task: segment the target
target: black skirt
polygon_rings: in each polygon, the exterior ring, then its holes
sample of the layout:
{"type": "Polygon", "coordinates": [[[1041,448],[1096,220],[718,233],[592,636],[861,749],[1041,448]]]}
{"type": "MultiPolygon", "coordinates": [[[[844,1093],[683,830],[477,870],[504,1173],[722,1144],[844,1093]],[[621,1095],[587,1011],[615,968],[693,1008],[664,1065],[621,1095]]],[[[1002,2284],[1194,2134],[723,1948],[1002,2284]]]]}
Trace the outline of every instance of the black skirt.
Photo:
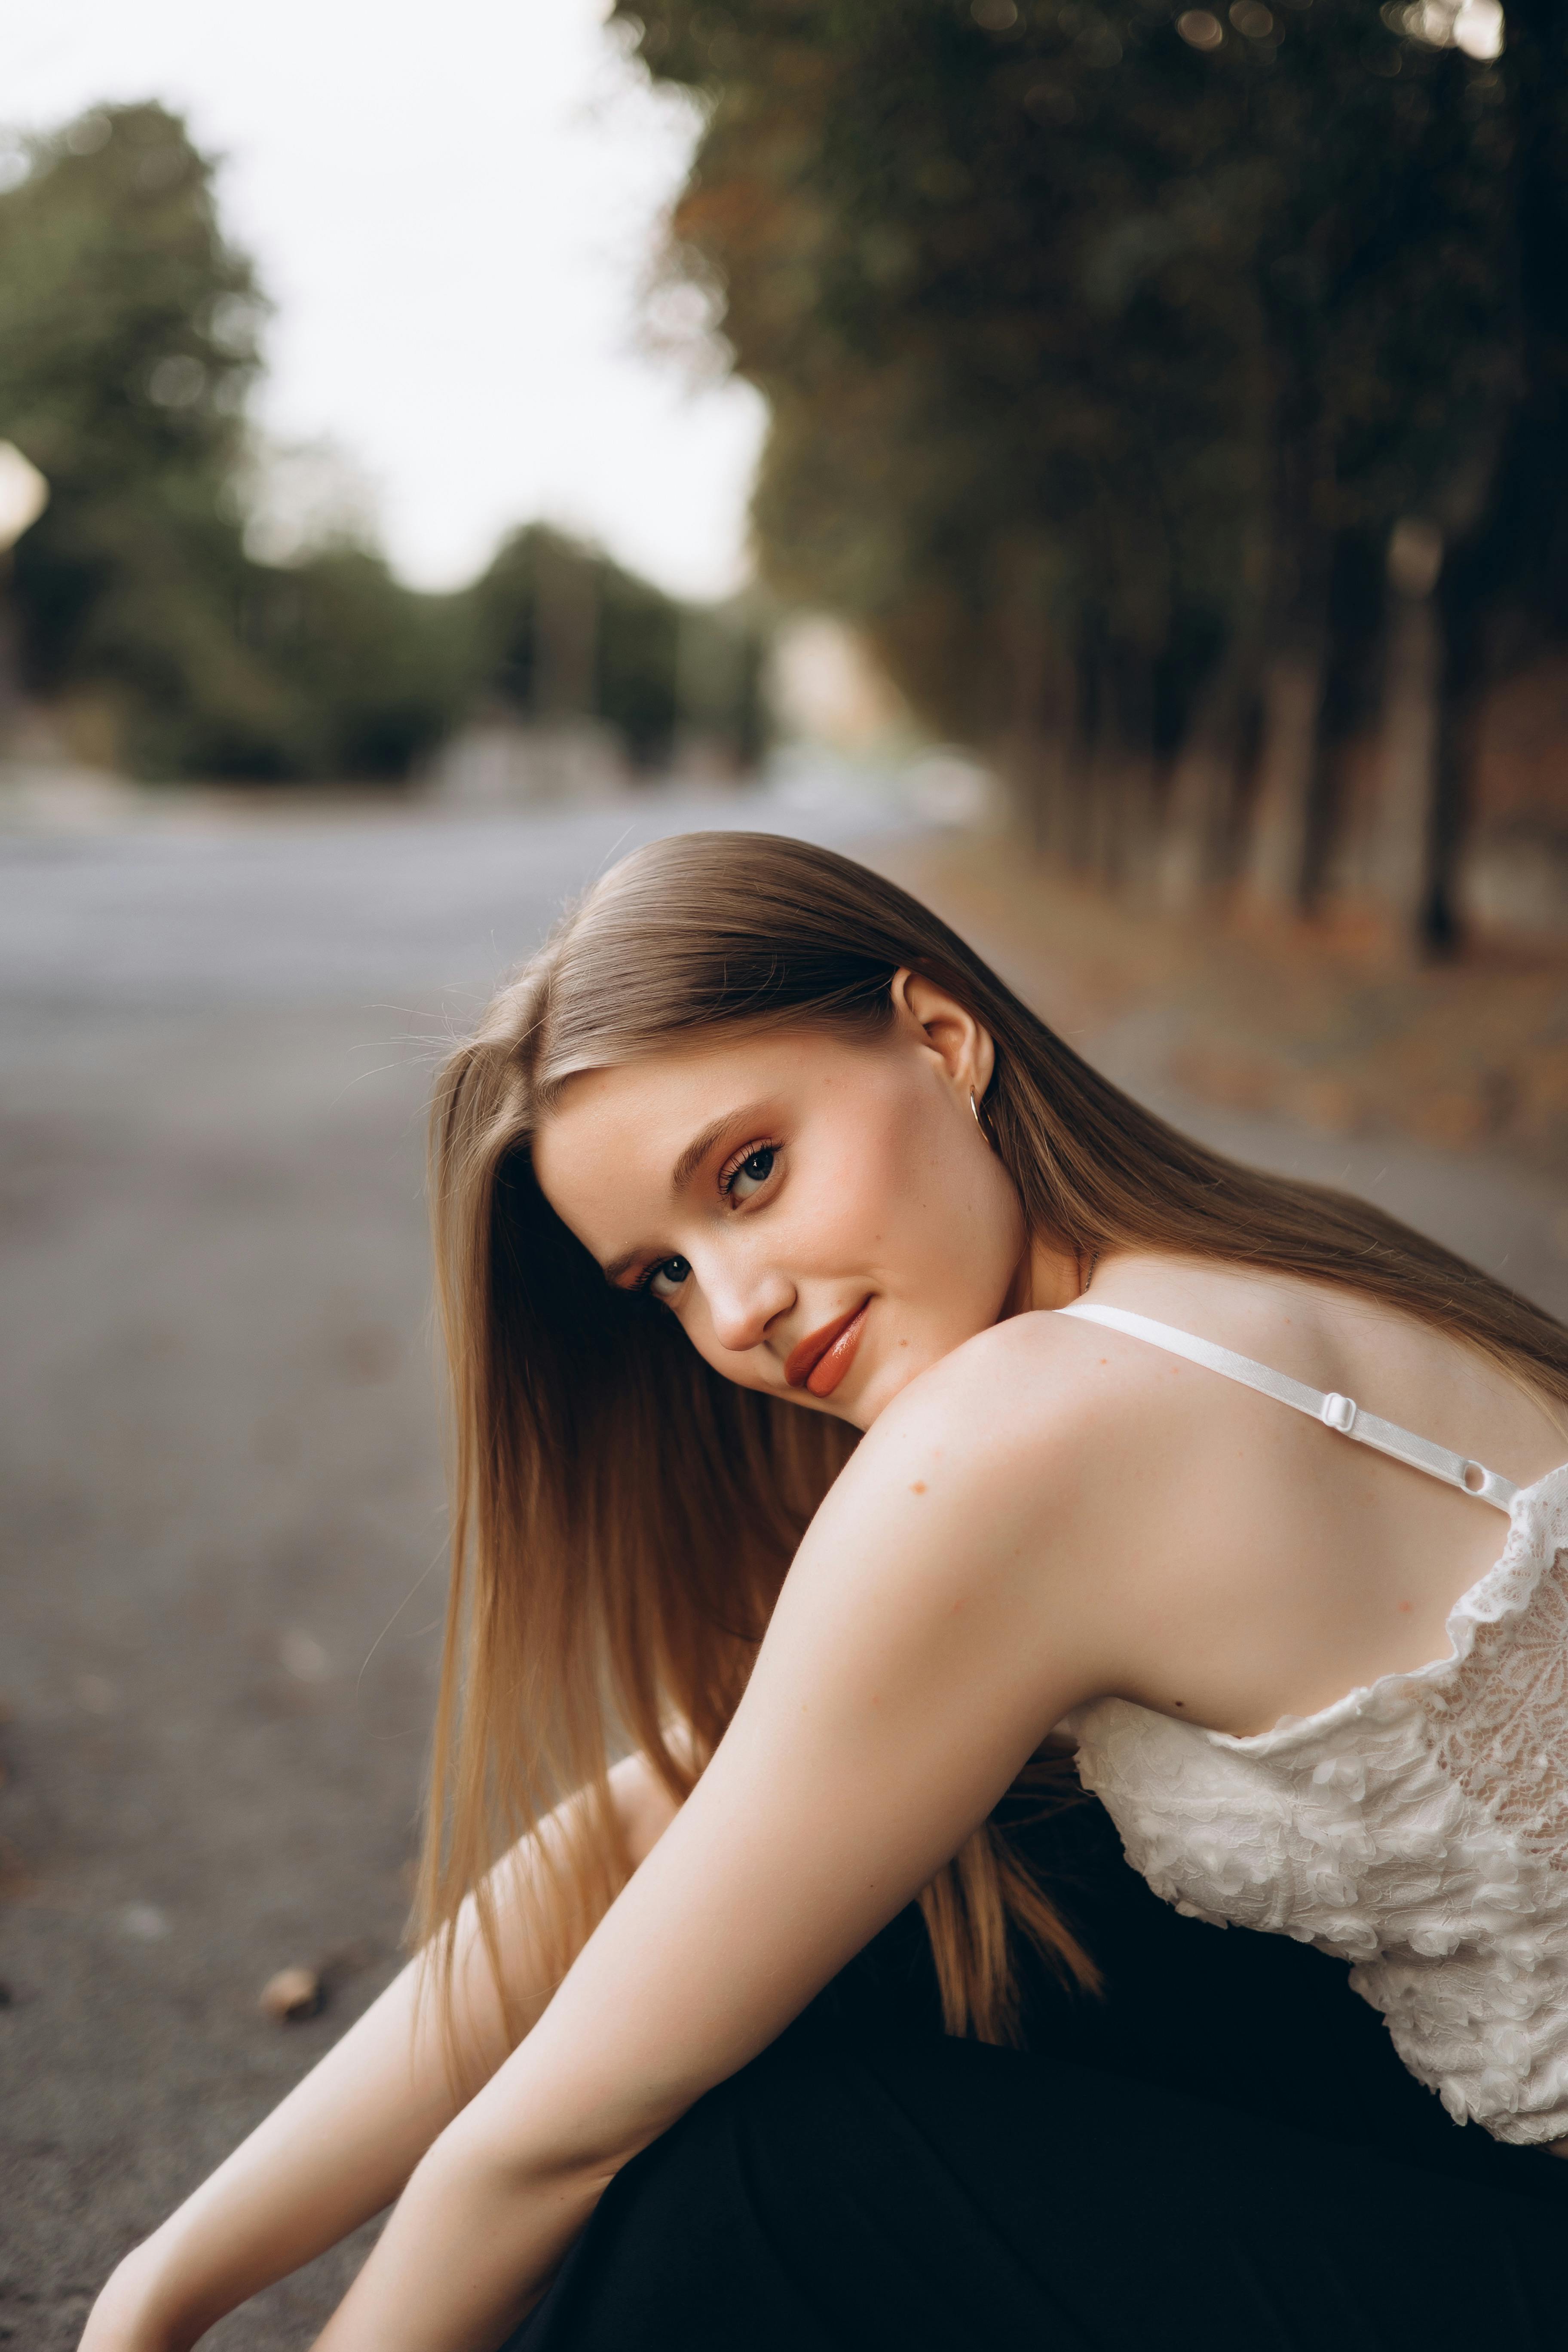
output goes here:
{"type": "Polygon", "coordinates": [[[617,2178],[510,2352],[847,2352],[880,2346],[959,2352],[1027,2345],[1033,2352],[1139,2352],[1188,2345],[1214,2352],[1447,2352],[1568,2347],[1568,2163],[1457,2126],[1400,2064],[1380,2019],[1349,1990],[1344,1967],[1290,1941],[1182,1919],[1131,1873],[1103,1811],[1090,1800],[1030,1832],[1036,1866],[1104,1971],[1103,1998],[1069,1991],[1043,1966],[1026,1970],[1026,2049],[998,2050],[943,2036],[920,1914],[901,1915],[769,2050],[704,2099],[617,2178]]]}

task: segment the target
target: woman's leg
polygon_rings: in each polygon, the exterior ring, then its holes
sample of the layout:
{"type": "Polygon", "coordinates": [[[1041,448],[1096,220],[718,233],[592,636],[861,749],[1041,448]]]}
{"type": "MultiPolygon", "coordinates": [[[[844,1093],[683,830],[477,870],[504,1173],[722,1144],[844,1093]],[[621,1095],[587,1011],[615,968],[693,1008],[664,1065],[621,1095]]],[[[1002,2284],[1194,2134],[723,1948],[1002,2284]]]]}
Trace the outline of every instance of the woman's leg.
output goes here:
{"type": "Polygon", "coordinates": [[[1148,2352],[1156,2346],[1227,2352],[1473,2352],[1492,2342],[1531,2352],[1568,2341],[1560,2232],[1568,2212],[1542,2175],[1546,2206],[1099,2074],[960,2042],[849,2040],[798,2027],[698,2106],[617,2179],[513,2352],[860,2352],[877,2345],[939,2352],[1148,2352]]]}

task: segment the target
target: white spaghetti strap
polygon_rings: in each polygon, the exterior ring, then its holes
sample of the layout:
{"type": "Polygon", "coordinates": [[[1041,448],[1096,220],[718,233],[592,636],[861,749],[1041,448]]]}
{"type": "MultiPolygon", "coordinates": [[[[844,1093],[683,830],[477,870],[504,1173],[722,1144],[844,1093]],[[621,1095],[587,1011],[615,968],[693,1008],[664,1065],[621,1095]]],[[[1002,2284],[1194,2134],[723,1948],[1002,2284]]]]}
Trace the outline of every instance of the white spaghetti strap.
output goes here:
{"type": "Polygon", "coordinates": [[[1326,1394],[1223,1347],[1131,1312],[1079,1301],[1057,1311],[1117,1330],[1211,1370],[1323,1423],[1327,1427],[1457,1487],[1508,1513],[1519,1488],[1489,1469],[1358,1408],[1351,1399],[1334,1392],[1326,1394]]]}

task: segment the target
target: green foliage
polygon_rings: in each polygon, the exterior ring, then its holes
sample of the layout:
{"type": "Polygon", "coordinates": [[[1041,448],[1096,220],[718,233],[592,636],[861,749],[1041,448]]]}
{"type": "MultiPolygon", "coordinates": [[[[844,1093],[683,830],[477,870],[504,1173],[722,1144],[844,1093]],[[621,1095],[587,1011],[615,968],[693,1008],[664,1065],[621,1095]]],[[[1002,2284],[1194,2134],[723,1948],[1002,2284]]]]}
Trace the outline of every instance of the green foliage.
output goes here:
{"type": "Polygon", "coordinates": [[[401,777],[444,737],[476,690],[478,666],[459,597],[417,594],[396,581],[379,554],[350,545],[327,549],[287,567],[251,566],[240,614],[240,635],[273,677],[287,681],[289,701],[273,740],[213,742],[201,764],[209,772],[261,777],[268,773],[368,779],[401,777]]]}
{"type": "Polygon", "coordinates": [[[0,436],[16,442],[49,478],[51,503],[16,548],[14,576],[27,687],[39,697],[109,715],[113,753],[140,773],[252,779],[402,777],[474,706],[491,699],[534,717],[594,714],[620,730],[635,760],[650,766],[668,757],[682,727],[697,721],[752,757],[758,747],[758,635],[731,618],[681,605],[606,560],[538,525],[514,534],[474,588],[441,598],[405,590],[373,549],[345,541],[283,566],[256,562],[244,547],[245,400],[260,366],[258,338],[268,310],[248,262],[224,241],[214,208],[213,171],[174,115],[152,104],[93,111],[32,147],[26,176],[0,196],[0,436]],[[542,676],[541,650],[553,647],[554,676],[542,676]]]}
{"type": "Polygon", "coordinates": [[[636,0],[643,55],[656,72],[705,92],[709,122],[675,225],[689,268],[721,290],[735,362],[773,403],[774,421],[755,513],[768,575],[787,593],[826,601],[867,625],[912,696],[942,725],[981,739],[1005,730],[1017,698],[1018,637],[1045,631],[1072,660],[1089,660],[1124,734],[1179,736],[1205,668],[1237,638],[1323,629],[1348,541],[1380,551],[1396,518],[1421,511],[1462,530],[1490,470],[1515,386],[1508,85],[1499,69],[1411,37],[1405,10],[1360,0],[1245,0],[1204,20],[1212,46],[1194,47],[1161,0],[636,0]]]}
{"type": "Polygon", "coordinates": [[[540,523],[517,530],[505,541],[485,573],[467,593],[477,678],[483,691],[516,713],[548,719],[592,714],[617,730],[634,763],[650,769],[668,761],[688,730],[728,745],[737,761],[749,765],[761,748],[762,631],[744,612],[682,604],[599,553],[540,523]]]}
{"type": "Polygon", "coordinates": [[[678,604],[604,558],[595,565],[598,611],[595,653],[595,699],[598,713],[620,729],[635,761],[649,768],[669,758],[681,716],[680,675],[681,635],[686,618],[678,604]]]}
{"type": "Polygon", "coordinates": [[[34,146],[28,175],[0,197],[0,427],[49,478],[51,503],[15,552],[26,684],[39,696],[109,706],[121,759],[143,774],[395,777],[448,727],[470,679],[450,600],[417,596],[400,586],[375,555],[355,548],[329,549],[286,569],[248,559],[236,481],[243,453],[243,404],[259,366],[258,337],[267,311],[249,263],[224,242],[213,206],[212,167],[192,146],[179,120],[154,104],[96,111],[34,146]]]}
{"type": "Polygon", "coordinates": [[[213,211],[210,167],[195,152],[176,119],[152,104],[87,116],[56,138],[36,142],[28,176],[0,198],[0,428],[43,470],[50,483],[50,506],[16,549],[16,577],[29,684],[44,695],[90,684],[121,701],[132,749],[155,763],[178,755],[181,738],[231,711],[262,730],[276,689],[237,639],[232,621],[247,572],[237,519],[225,509],[263,310],[248,264],[224,246],[213,211]]]}
{"type": "Polygon", "coordinates": [[[1568,306],[1563,292],[1564,252],[1568,252],[1568,14],[1558,0],[1510,0],[1500,79],[1507,100],[1506,182],[1511,232],[1503,279],[1512,294],[1513,401],[1498,478],[1464,541],[1446,584],[1451,638],[1467,670],[1485,662],[1489,638],[1499,639],[1504,657],[1524,658],[1542,643],[1568,638],[1568,306]]]}
{"type": "Polygon", "coordinates": [[[154,104],[87,115],[58,136],[34,142],[29,173],[0,200],[0,391],[8,427],[67,497],[95,488],[133,489],[141,479],[221,482],[236,453],[238,409],[258,363],[256,336],[264,312],[248,263],[224,246],[213,211],[210,167],[188,143],[180,121],[154,104]]]}

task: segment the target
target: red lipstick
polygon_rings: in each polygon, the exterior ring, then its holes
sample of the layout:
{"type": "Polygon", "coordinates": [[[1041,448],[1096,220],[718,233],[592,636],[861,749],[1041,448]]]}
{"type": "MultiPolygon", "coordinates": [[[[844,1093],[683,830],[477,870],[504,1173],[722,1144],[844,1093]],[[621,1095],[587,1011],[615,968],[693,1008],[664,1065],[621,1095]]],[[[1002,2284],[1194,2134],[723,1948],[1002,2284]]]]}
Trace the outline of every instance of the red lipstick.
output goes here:
{"type": "Polygon", "coordinates": [[[784,1367],[787,1384],[805,1388],[817,1398],[828,1395],[847,1373],[859,1342],[869,1301],[868,1296],[858,1307],[801,1340],[792,1349],[784,1367]]]}

